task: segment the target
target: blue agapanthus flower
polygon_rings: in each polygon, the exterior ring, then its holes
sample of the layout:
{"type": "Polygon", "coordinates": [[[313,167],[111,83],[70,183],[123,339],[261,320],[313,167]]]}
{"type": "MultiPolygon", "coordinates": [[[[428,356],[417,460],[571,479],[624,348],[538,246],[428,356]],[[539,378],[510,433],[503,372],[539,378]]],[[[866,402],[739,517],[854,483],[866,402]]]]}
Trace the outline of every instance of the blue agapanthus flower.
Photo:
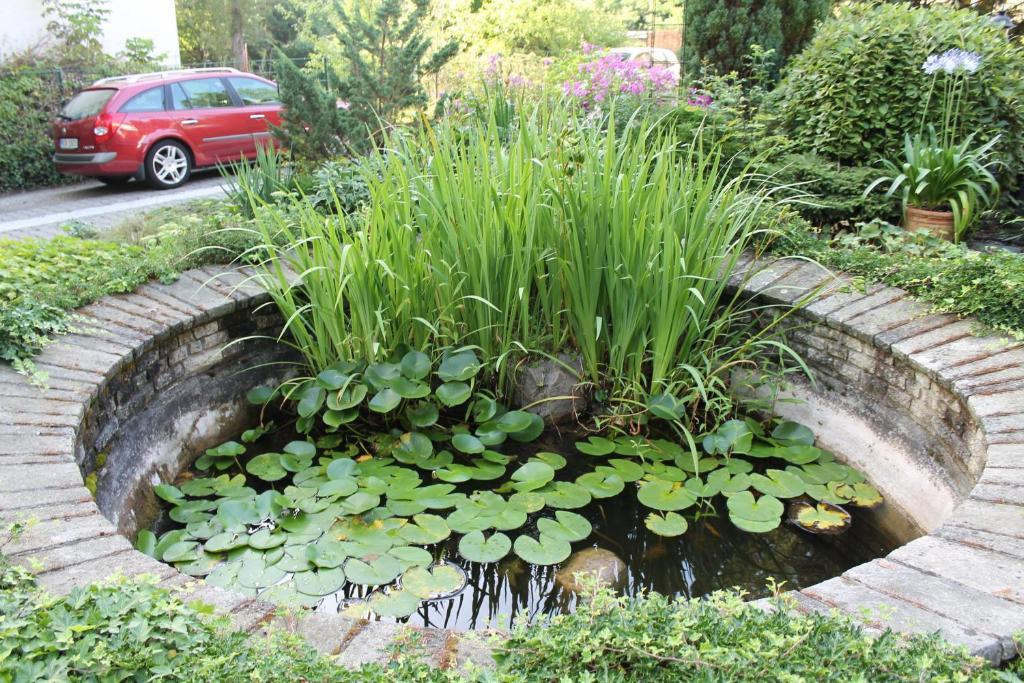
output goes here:
{"type": "Polygon", "coordinates": [[[982,59],[981,54],[956,48],[940,53],[929,55],[922,66],[922,70],[927,74],[932,75],[940,71],[951,75],[959,72],[968,73],[975,73],[981,65],[982,59]]]}

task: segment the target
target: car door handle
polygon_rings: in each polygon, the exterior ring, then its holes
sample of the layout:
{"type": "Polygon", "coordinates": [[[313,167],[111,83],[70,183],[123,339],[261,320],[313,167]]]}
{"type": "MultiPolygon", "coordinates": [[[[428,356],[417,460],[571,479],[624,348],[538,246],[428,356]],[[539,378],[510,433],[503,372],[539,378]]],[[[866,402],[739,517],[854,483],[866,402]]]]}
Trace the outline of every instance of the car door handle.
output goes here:
{"type": "Polygon", "coordinates": [[[265,114],[251,114],[249,118],[252,119],[266,119],[265,114]]]}
{"type": "Polygon", "coordinates": [[[183,125],[194,125],[199,123],[198,119],[197,119],[191,118],[193,119],[185,119],[181,121],[182,126],[183,125]]]}

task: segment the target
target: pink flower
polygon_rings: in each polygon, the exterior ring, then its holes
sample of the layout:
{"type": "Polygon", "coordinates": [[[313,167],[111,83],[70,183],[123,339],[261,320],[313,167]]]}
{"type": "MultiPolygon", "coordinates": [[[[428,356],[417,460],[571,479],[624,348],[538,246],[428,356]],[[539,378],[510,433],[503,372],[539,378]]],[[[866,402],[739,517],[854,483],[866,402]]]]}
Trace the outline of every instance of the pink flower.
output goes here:
{"type": "Polygon", "coordinates": [[[338,109],[349,110],[351,106],[350,102],[340,99],[336,100],[336,105],[338,109]]]}

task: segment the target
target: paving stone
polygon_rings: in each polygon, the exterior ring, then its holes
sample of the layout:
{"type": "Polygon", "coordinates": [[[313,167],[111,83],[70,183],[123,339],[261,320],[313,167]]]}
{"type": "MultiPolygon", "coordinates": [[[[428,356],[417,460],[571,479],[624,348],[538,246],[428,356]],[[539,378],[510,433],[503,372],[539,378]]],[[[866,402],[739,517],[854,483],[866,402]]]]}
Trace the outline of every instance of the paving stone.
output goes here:
{"type": "Polygon", "coordinates": [[[870,338],[926,316],[930,310],[928,306],[908,298],[901,298],[892,300],[882,305],[865,310],[845,320],[845,327],[857,335],[870,338]]]}
{"type": "Polygon", "coordinates": [[[248,602],[233,610],[228,616],[232,626],[235,630],[250,631],[257,628],[262,624],[270,619],[276,609],[274,605],[262,601],[254,600],[248,602]]]}
{"type": "Polygon", "coordinates": [[[27,464],[0,466],[0,493],[37,490],[51,488],[65,488],[78,486],[82,484],[82,476],[77,464],[73,463],[55,463],[51,464],[27,464]]]}
{"type": "Polygon", "coordinates": [[[970,497],[972,499],[1013,505],[1024,506],[1024,486],[1017,485],[997,484],[979,483],[972,491],[970,497]]]}
{"type": "Polygon", "coordinates": [[[101,325],[106,321],[142,337],[151,337],[158,334],[164,330],[165,326],[162,322],[146,316],[137,312],[127,312],[120,307],[114,305],[112,299],[105,298],[79,309],[82,313],[94,319],[101,325]]]}
{"type": "Polygon", "coordinates": [[[771,288],[774,283],[784,278],[798,269],[803,262],[799,260],[783,258],[769,262],[755,268],[752,273],[748,271],[748,279],[743,283],[744,293],[757,294],[771,288]]]}
{"type": "Polygon", "coordinates": [[[990,445],[987,452],[986,468],[1024,468],[1024,445],[1018,445],[1007,444],[1003,445],[990,445]]]}
{"type": "Polygon", "coordinates": [[[60,436],[42,436],[32,433],[19,436],[8,435],[0,440],[0,454],[7,455],[24,454],[57,455],[73,452],[75,447],[75,433],[71,430],[68,434],[60,436]]]}
{"type": "Polygon", "coordinates": [[[51,592],[57,594],[64,594],[79,586],[110,579],[117,576],[136,577],[144,575],[151,575],[157,578],[167,577],[177,573],[173,568],[134,550],[129,550],[122,553],[92,560],[52,572],[47,572],[37,575],[39,584],[51,592]]]}
{"type": "Polygon", "coordinates": [[[935,574],[985,593],[1024,604],[1024,561],[991,551],[962,544],[933,536],[925,536],[895,550],[888,557],[893,560],[935,574]]]}
{"type": "Polygon", "coordinates": [[[259,296],[264,294],[263,290],[253,281],[253,271],[227,266],[208,266],[198,270],[216,278],[216,283],[230,288],[232,297],[241,300],[259,296]]]}
{"type": "Polygon", "coordinates": [[[891,303],[898,301],[906,296],[906,292],[897,288],[885,287],[861,299],[834,312],[828,316],[828,323],[832,326],[840,325],[844,326],[852,319],[867,312],[880,309],[891,303]]]}
{"type": "Polygon", "coordinates": [[[155,300],[135,294],[111,296],[103,300],[111,307],[124,313],[144,318],[160,324],[165,328],[179,328],[189,317],[167,307],[155,300]]]}
{"type": "Polygon", "coordinates": [[[340,651],[342,644],[349,639],[351,630],[360,624],[359,620],[354,619],[337,614],[314,612],[298,620],[293,632],[305,639],[312,647],[322,654],[327,655],[335,655],[340,651]]]}
{"type": "Polygon", "coordinates": [[[1018,413],[1024,405],[1024,390],[997,393],[971,396],[968,400],[968,405],[972,412],[978,417],[1014,414],[1018,413]]]}
{"type": "Polygon", "coordinates": [[[769,289],[761,291],[760,296],[773,303],[792,304],[812,300],[821,294],[827,292],[830,286],[834,287],[842,283],[833,272],[816,263],[803,261],[799,267],[773,283],[769,289]]]}
{"type": "Polygon", "coordinates": [[[37,370],[46,374],[48,382],[55,381],[66,383],[74,382],[83,388],[94,389],[98,383],[106,378],[106,371],[92,370],[81,368],[68,368],[58,359],[59,363],[53,363],[45,351],[35,358],[33,362],[37,370]]]}
{"type": "Polygon", "coordinates": [[[375,663],[385,663],[393,657],[393,651],[406,636],[407,627],[385,622],[369,622],[364,625],[342,648],[336,660],[339,665],[351,668],[358,668],[364,664],[375,663]]]}
{"type": "Polygon", "coordinates": [[[46,387],[32,386],[25,377],[24,381],[15,383],[0,381],[0,396],[7,398],[24,398],[48,400],[75,404],[88,401],[94,392],[83,388],[79,385],[75,385],[71,388],[65,388],[54,386],[52,382],[46,387]]]}
{"type": "Polygon", "coordinates": [[[1024,560],[1024,535],[1016,536],[999,533],[992,533],[1000,531],[998,527],[993,527],[992,531],[973,529],[948,524],[944,524],[931,533],[935,536],[964,545],[988,550],[1024,560]]]}
{"type": "Polygon", "coordinates": [[[217,614],[228,614],[249,605],[255,601],[236,592],[227,590],[189,577],[184,578],[189,579],[174,590],[174,594],[186,604],[199,603],[213,607],[217,614]]]}
{"type": "Polygon", "coordinates": [[[97,514],[86,517],[74,517],[71,524],[62,519],[51,519],[29,525],[21,535],[5,546],[4,553],[9,556],[29,556],[42,554],[43,551],[79,541],[117,535],[117,531],[104,516],[97,514]]]}
{"type": "Polygon", "coordinates": [[[942,328],[955,323],[959,320],[956,316],[944,314],[940,315],[936,314],[916,318],[906,323],[875,335],[874,342],[878,348],[888,351],[893,344],[942,328]]]}
{"type": "Polygon", "coordinates": [[[60,338],[60,343],[68,347],[99,351],[119,359],[125,359],[134,357],[137,345],[131,341],[118,338],[110,333],[96,329],[92,335],[85,334],[65,335],[60,338]]]}
{"type": "Polygon", "coordinates": [[[189,320],[205,312],[204,310],[194,303],[183,301],[165,292],[158,288],[152,287],[147,284],[135,290],[133,296],[141,300],[155,301],[166,310],[174,312],[181,320],[189,320]]]}
{"type": "Polygon", "coordinates": [[[6,426],[14,426],[42,428],[68,428],[73,429],[79,426],[82,420],[82,416],[68,412],[67,414],[39,413],[24,411],[22,412],[12,413],[11,422],[6,426]]]}
{"type": "Polygon", "coordinates": [[[892,344],[890,351],[896,358],[907,359],[914,363],[914,355],[922,353],[935,348],[966,337],[970,335],[975,326],[974,322],[966,321],[957,321],[901,340],[892,344]]]}
{"type": "Polygon", "coordinates": [[[1024,538],[1024,507],[1004,504],[988,501],[968,499],[962,503],[944,524],[980,530],[991,531],[1024,538]]]}
{"type": "Polygon", "coordinates": [[[32,507],[15,510],[7,510],[2,512],[3,522],[40,522],[50,520],[64,520],[72,524],[74,518],[85,517],[100,513],[94,501],[90,499],[76,502],[69,502],[52,505],[36,505],[32,507]]]}
{"type": "Polygon", "coordinates": [[[1024,487],[1024,468],[999,468],[986,466],[978,482],[979,485],[988,485],[1009,486],[1024,487]]]}
{"type": "Polygon", "coordinates": [[[882,285],[870,285],[865,290],[851,284],[844,286],[830,287],[828,293],[814,301],[803,309],[803,313],[814,320],[827,320],[829,316],[852,304],[859,302],[882,289],[882,285]]]}
{"type": "Polygon", "coordinates": [[[949,368],[943,372],[948,377],[955,380],[971,377],[981,377],[990,372],[1017,369],[1024,367],[1024,348],[1014,347],[1006,350],[996,352],[985,358],[949,368]]]}
{"type": "MultiPolygon", "coordinates": [[[[1019,345],[1004,337],[979,337],[970,335],[944,343],[923,351],[911,353],[910,358],[914,363],[936,374],[948,368],[969,363],[989,357],[1001,350],[1019,345]]],[[[893,346],[896,352],[902,351],[912,340],[907,340],[893,346]]],[[[947,378],[943,375],[942,379],[948,386],[951,382],[951,378],[947,378]]]]}
{"type": "Polygon", "coordinates": [[[91,493],[81,483],[77,486],[64,489],[56,489],[34,490],[4,493],[0,497],[0,512],[5,513],[16,510],[30,510],[36,507],[45,507],[55,505],[92,501],[91,493]]]}
{"type": "Polygon", "coordinates": [[[18,464],[42,464],[65,463],[75,463],[74,457],[69,453],[64,454],[41,454],[37,455],[25,454],[0,454],[0,466],[6,466],[18,464]]]}
{"type": "MultiPolygon", "coordinates": [[[[981,424],[987,436],[1010,432],[1020,432],[1024,433],[1024,412],[1017,412],[1012,414],[997,415],[981,418],[981,424]]],[[[1024,409],[1024,406],[1019,406],[1018,409],[1024,409]]]]}
{"type": "Polygon", "coordinates": [[[1024,628],[1024,609],[1019,605],[913,568],[883,559],[879,559],[858,566],[844,573],[843,577],[867,586],[871,589],[954,621],[967,630],[994,637],[999,641],[1002,649],[997,661],[1015,656],[1015,650],[1012,634],[1024,628]]]}
{"type": "Polygon", "coordinates": [[[449,647],[450,655],[447,667],[459,670],[465,670],[470,667],[488,670],[494,668],[496,663],[493,658],[493,648],[491,642],[495,635],[494,631],[483,631],[457,633],[454,637],[454,647],[449,647]]]}
{"type": "Polygon", "coordinates": [[[189,282],[195,287],[207,289],[233,302],[231,309],[224,309],[229,312],[236,309],[241,295],[233,294],[231,286],[220,281],[218,272],[215,276],[197,269],[182,274],[181,279],[184,281],[189,282]]]}
{"type": "Polygon", "coordinates": [[[841,577],[837,577],[801,591],[811,598],[837,608],[859,621],[866,621],[875,627],[889,627],[902,633],[931,633],[937,631],[949,641],[966,646],[970,651],[993,661],[999,661],[1002,650],[999,640],[992,635],[982,634],[970,629],[951,619],[873,590],[862,584],[841,577]]]}
{"type": "Polygon", "coordinates": [[[80,402],[70,403],[63,401],[44,398],[40,396],[34,397],[13,396],[5,394],[0,394],[0,415],[7,413],[12,417],[4,419],[18,420],[18,413],[28,413],[58,415],[75,415],[80,416],[84,411],[84,407],[80,402]]]}
{"type": "Polygon", "coordinates": [[[153,344],[152,332],[148,329],[141,330],[122,321],[110,319],[111,312],[104,309],[104,314],[109,317],[97,317],[83,309],[79,309],[78,313],[84,317],[84,324],[88,333],[106,338],[112,338],[132,347],[133,356],[137,357],[153,344]]]}
{"type": "Polygon", "coordinates": [[[149,289],[158,291],[164,295],[172,298],[205,312],[206,316],[196,316],[204,319],[213,316],[224,314],[234,309],[235,305],[234,301],[224,295],[209,288],[204,287],[190,278],[180,278],[173,283],[169,284],[151,283],[145,287],[149,289]]]}
{"type": "Polygon", "coordinates": [[[134,549],[132,545],[125,537],[117,534],[93,538],[87,538],[63,545],[53,549],[32,552],[33,571],[48,572],[60,570],[134,549]]]}

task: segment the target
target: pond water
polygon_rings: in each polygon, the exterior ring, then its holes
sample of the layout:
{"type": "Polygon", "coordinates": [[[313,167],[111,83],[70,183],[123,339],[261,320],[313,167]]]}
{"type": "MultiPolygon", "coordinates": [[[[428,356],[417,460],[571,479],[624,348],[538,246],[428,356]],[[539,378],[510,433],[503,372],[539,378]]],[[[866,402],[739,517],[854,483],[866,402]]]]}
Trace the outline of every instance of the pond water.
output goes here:
{"type": "MultiPolygon", "coordinates": [[[[717,504],[683,511],[690,527],[681,537],[660,537],[647,529],[643,521],[651,511],[637,501],[636,484],[627,484],[625,490],[612,498],[598,499],[571,511],[585,517],[594,529],[587,539],[572,544],[573,555],[560,565],[540,566],[527,563],[511,552],[497,563],[480,564],[467,561],[458,551],[459,534],[454,533],[442,543],[427,547],[436,562],[454,566],[467,576],[466,586],[453,596],[421,602],[415,614],[399,620],[414,625],[459,629],[504,628],[523,615],[532,620],[572,610],[578,597],[559,582],[559,569],[590,548],[610,552],[623,563],[617,590],[628,595],[655,592],[671,596],[700,597],[718,589],[740,588],[752,599],[770,595],[770,580],[788,589],[809,586],[837,575],[854,566],[888,553],[899,544],[871,527],[864,514],[854,513],[852,528],[838,536],[815,535],[786,522],[768,533],[748,533],[731,523],[720,495],[713,499],[717,504]]],[[[574,447],[579,435],[546,433],[534,443],[516,446],[515,454],[520,461],[540,451],[560,452],[568,463],[559,473],[559,479],[571,479],[593,469],[593,459],[579,454],[574,447]]],[[[387,586],[374,588],[350,583],[318,601],[312,609],[361,614],[361,601],[387,586]]],[[[537,518],[551,515],[550,508],[530,515],[524,527],[506,534],[538,536],[537,518]]],[[[282,430],[245,456],[280,449],[290,430],[282,430]]],[[[157,534],[185,526],[163,515],[151,527],[157,534]]],[[[469,482],[458,485],[458,492],[497,486],[499,482],[469,482]]],[[[184,473],[178,483],[210,473],[193,471],[184,473]]]]}

